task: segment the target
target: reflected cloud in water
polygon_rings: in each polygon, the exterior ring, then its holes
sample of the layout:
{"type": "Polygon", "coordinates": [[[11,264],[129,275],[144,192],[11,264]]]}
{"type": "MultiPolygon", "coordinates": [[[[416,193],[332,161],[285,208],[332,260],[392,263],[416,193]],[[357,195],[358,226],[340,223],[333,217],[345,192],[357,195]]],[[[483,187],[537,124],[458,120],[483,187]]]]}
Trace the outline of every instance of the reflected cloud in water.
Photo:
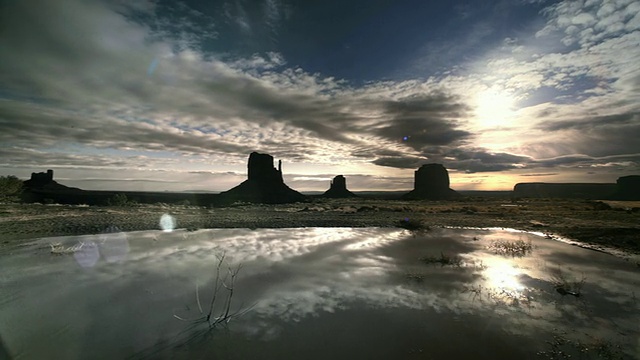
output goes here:
{"type": "MultiPolygon", "coordinates": [[[[364,323],[377,316],[388,330],[403,333],[403,327],[419,327],[424,333],[438,329],[453,338],[466,331],[482,333],[490,320],[495,331],[539,340],[555,331],[586,333],[599,325],[599,336],[617,338],[620,331],[630,335],[621,341],[628,345],[637,342],[639,315],[631,293],[640,294],[638,271],[627,262],[607,255],[574,247],[530,234],[492,230],[434,229],[416,235],[406,230],[361,228],[234,229],[201,230],[189,232],[183,230],[123,233],[114,227],[97,236],[55,238],[57,242],[69,245],[81,242],[85,245],[71,256],[52,256],[47,251],[48,239],[43,239],[16,253],[0,258],[0,266],[8,271],[2,287],[11,295],[0,306],[0,321],[19,331],[0,333],[12,353],[34,357],[51,354],[68,357],[59,347],[60,342],[86,343],[86,349],[102,349],[115,357],[126,356],[131,349],[152,348],[158,339],[169,339],[183,331],[183,324],[170,316],[178,310],[187,319],[197,314],[196,283],[202,300],[211,297],[217,255],[224,253],[230,265],[244,265],[235,283],[234,308],[255,304],[251,312],[229,324],[231,333],[249,341],[253,339],[276,343],[296,332],[295,325],[303,332],[318,321],[333,329],[340,317],[349,316],[364,323]],[[566,276],[585,276],[583,297],[563,296],[554,290],[553,273],[559,267],[566,276]],[[504,242],[525,241],[533,246],[525,256],[515,257],[493,253],[488,245],[497,240],[504,242]],[[462,259],[457,263],[426,264],[419,259],[426,257],[449,256],[462,259]],[[41,341],[37,347],[24,347],[42,332],[60,334],[56,339],[41,341]],[[104,324],[117,327],[118,335],[104,335],[104,324]],[[27,325],[44,316],[47,320],[38,322],[40,329],[36,332],[27,325]],[[54,316],[36,299],[47,297],[47,308],[58,309],[54,316]],[[407,316],[409,323],[393,325],[395,316],[407,316]]],[[[359,330],[365,338],[374,336],[375,329],[365,325],[359,330]]],[[[376,343],[380,348],[398,345],[376,343]]],[[[329,330],[328,339],[339,341],[329,330]]],[[[516,351],[536,351],[532,347],[516,351]]]]}

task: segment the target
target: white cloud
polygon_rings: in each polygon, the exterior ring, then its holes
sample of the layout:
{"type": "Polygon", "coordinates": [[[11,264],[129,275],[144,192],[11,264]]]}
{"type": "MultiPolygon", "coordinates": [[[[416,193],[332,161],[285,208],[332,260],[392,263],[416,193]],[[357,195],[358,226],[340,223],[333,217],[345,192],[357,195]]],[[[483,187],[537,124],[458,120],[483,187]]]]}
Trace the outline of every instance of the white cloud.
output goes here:
{"type": "MultiPolygon", "coordinates": [[[[407,169],[425,162],[455,159],[448,164],[459,171],[482,171],[537,165],[521,159],[558,156],[589,151],[588,141],[612,141],[608,137],[634,133],[611,129],[598,136],[566,129],[560,134],[539,130],[540,123],[581,118],[588,122],[598,117],[638,111],[640,69],[635,65],[640,57],[640,32],[628,30],[636,25],[640,8],[636,3],[613,3],[564,1],[545,10],[545,27],[529,36],[522,34],[504,40],[499,48],[453,72],[423,80],[372,82],[358,87],[343,80],[311,73],[289,64],[280,53],[256,54],[248,58],[216,57],[199,49],[198,22],[184,23],[178,30],[158,15],[155,3],[141,3],[133,9],[126,3],[107,6],[103,3],[67,0],[36,5],[28,1],[12,2],[7,10],[16,15],[8,18],[0,45],[9,50],[0,54],[0,71],[6,96],[0,111],[1,140],[12,147],[3,150],[14,155],[2,165],[38,164],[27,159],[30,153],[44,165],[79,166],[100,163],[109,166],[174,168],[179,157],[232,165],[243,164],[250,150],[269,152],[287,162],[352,167],[351,173],[370,171],[371,163],[407,169]],[[509,109],[509,119],[496,131],[480,126],[474,116],[478,95],[490,92],[497,101],[525,102],[546,92],[556,92],[530,107],[509,109]],[[119,159],[78,155],[66,144],[95,149],[116,149],[119,159]],[[126,10],[149,14],[151,22],[133,21],[121,14],[126,10]],[[553,51],[556,32],[565,38],[560,40],[573,46],[562,51],[553,51]],[[519,154],[527,156],[498,162],[496,154],[519,154]],[[147,158],[122,155],[130,150],[143,152],[147,158]],[[572,92],[567,105],[560,101],[567,91],[572,92]],[[149,155],[165,153],[169,160],[149,155]],[[482,160],[464,158],[474,153],[482,160]]],[[[274,0],[265,2],[265,10],[270,20],[282,19],[284,5],[274,0]]],[[[249,21],[240,1],[226,7],[231,19],[249,21]]],[[[205,29],[204,38],[215,38],[215,23],[205,29]]],[[[491,32],[480,26],[476,41],[491,32]]],[[[178,4],[173,13],[194,11],[178,4]]]]}

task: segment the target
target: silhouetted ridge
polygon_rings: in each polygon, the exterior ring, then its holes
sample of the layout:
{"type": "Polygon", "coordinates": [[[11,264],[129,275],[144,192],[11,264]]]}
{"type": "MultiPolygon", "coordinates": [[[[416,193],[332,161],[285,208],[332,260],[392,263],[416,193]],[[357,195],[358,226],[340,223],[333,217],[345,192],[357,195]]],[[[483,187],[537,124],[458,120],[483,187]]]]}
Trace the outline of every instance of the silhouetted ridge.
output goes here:
{"type": "Polygon", "coordinates": [[[33,173],[31,175],[31,179],[24,181],[24,186],[29,190],[59,191],[77,191],[81,189],[66,186],[60,184],[53,180],[54,172],[50,168],[47,172],[33,173]]]}
{"type": "Polygon", "coordinates": [[[408,199],[425,199],[436,200],[449,199],[460,195],[450,188],[450,183],[448,171],[446,169],[442,164],[424,164],[415,173],[414,190],[404,195],[403,198],[408,199]]]}
{"type": "Polygon", "coordinates": [[[616,188],[616,184],[600,183],[519,183],[514,186],[513,197],[546,198],[569,198],[592,199],[607,199],[611,197],[616,188]]]}
{"type": "Polygon", "coordinates": [[[611,197],[617,200],[640,200],[640,175],[631,175],[618,178],[616,184],[616,189],[614,195],[611,197]]]}
{"type": "Polygon", "coordinates": [[[289,203],[294,202],[303,201],[307,198],[300,193],[290,188],[284,183],[282,173],[282,162],[279,161],[278,169],[273,167],[274,158],[271,155],[254,152],[250,154],[248,164],[248,179],[237,186],[229,190],[219,194],[219,200],[226,203],[239,201],[255,203],[289,203]]]}
{"type": "Polygon", "coordinates": [[[347,190],[345,177],[342,175],[337,175],[331,182],[330,189],[325,192],[322,196],[330,198],[339,198],[356,197],[358,196],[347,190]]]}

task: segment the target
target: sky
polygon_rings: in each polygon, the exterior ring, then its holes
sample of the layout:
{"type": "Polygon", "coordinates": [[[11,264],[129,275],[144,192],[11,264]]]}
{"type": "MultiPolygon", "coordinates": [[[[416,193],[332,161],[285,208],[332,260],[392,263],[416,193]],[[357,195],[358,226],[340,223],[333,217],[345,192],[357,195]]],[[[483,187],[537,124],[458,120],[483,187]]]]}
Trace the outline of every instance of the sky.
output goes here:
{"type": "Polygon", "coordinates": [[[453,190],[510,190],[518,182],[615,182],[618,177],[640,173],[640,1],[625,0],[487,0],[483,1],[361,0],[139,0],[0,0],[0,174],[28,178],[30,173],[53,169],[58,183],[93,190],[182,191],[225,191],[246,179],[248,155],[255,150],[282,160],[285,183],[299,191],[325,191],[334,175],[344,174],[350,190],[410,190],[415,170],[424,163],[442,163],[449,171],[453,190]]]}

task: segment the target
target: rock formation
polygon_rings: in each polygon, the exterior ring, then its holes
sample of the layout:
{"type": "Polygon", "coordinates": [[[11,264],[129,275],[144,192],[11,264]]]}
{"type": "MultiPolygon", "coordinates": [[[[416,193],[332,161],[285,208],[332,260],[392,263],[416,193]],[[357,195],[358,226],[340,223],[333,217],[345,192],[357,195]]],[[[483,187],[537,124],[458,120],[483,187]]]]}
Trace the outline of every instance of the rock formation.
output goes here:
{"type": "Polygon", "coordinates": [[[80,189],[70,187],[60,184],[53,180],[54,172],[50,168],[47,172],[33,173],[31,175],[31,179],[24,181],[25,188],[30,189],[36,190],[59,191],[68,191],[72,190],[75,191],[80,189]]]}
{"type": "Polygon", "coordinates": [[[567,198],[590,199],[606,199],[610,198],[615,189],[615,184],[601,183],[519,183],[515,185],[512,193],[514,198],[567,198]]]}
{"type": "Polygon", "coordinates": [[[46,173],[44,172],[36,173],[32,173],[30,179],[24,182],[26,187],[33,188],[39,188],[44,186],[52,182],[53,182],[53,170],[49,169],[46,173]]]}
{"type": "Polygon", "coordinates": [[[611,197],[617,200],[640,200],[640,175],[631,175],[618,178],[616,182],[616,189],[614,195],[611,197]]]}
{"type": "Polygon", "coordinates": [[[450,182],[448,172],[444,166],[440,164],[427,164],[421,166],[415,173],[414,190],[404,195],[403,198],[408,199],[427,199],[434,200],[449,199],[458,196],[459,194],[450,188],[450,182]]]}
{"type": "Polygon", "coordinates": [[[339,198],[356,197],[358,196],[347,190],[345,177],[342,175],[338,175],[331,181],[330,188],[321,196],[329,198],[339,198]]]}
{"type": "Polygon", "coordinates": [[[294,202],[303,201],[307,198],[298,192],[290,188],[284,183],[282,175],[282,162],[280,161],[276,170],[273,166],[274,159],[271,155],[254,152],[250,154],[248,164],[248,179],[237,186],[225,192],[219,193],[219,201],[226,203],[238,202],[265,203],[273,204],[278,203],[289,203],[294,202]]]}

